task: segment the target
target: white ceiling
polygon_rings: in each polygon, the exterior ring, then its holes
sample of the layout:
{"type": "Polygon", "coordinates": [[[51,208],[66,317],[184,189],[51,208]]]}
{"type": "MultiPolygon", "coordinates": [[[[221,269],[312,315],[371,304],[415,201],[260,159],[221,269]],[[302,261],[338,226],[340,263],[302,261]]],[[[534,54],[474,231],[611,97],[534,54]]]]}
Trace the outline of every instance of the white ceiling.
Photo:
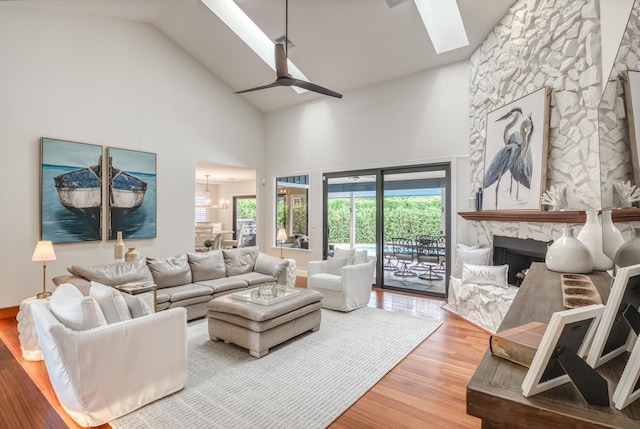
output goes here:
{"type": "MultiPolygon", "coordinates": [[[[437,55],[429,39],[414,2],[407,0],[390,9],[385,0],[289,0],[289,39],[297,46],[289,50],[289,57],[312,82],[349,96],[349,92],[359,88],[466,59],[470,56],[507,12],[515,0],[457,0],[470,43],[468,47],[437,55]]],[[[229,93],[273,82],[276,74],[265,64],[214,14],[199,0],[0,0],[0,7],[24,7],[83,14],[91,14],[150,23],[190,54],[230,87],[229,93]]],[[[272,40],[285,34],[285,0],[233,0],[272,40]]],[[[263,112],[267,112],[326,96],[310,92],[297,94],[291,88],[279,87],[238,95],[245,98],[263,112]]],[[[204,171],[199,166],[198,181],[204,181],[204,174],[212,174],[211,182],[235,175],[227,171],[217,177],[220,166],[211,166],[204,171]]],[[[339,99],[330,98],[330,102],[340,103],[339,99]]]]}

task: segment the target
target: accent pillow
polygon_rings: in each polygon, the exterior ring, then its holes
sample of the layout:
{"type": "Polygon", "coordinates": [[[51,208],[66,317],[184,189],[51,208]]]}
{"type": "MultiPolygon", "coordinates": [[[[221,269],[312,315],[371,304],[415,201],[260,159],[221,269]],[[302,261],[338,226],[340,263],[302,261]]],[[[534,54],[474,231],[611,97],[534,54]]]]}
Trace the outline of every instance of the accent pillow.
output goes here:
{"type": "Polygon", "coordinates": [[[352,265],[362,264],[367,262],[367,258],[368,254],[366,249],[362,250],[355,250],[353,256],[352,265]]]}
{"type": "Polygon", "coordinates": [[[108,324],[115,323],[125,320],[130,320],[132,317],[128,307],[121,293],[109,286],[106,286],[100,283],[92,281],[89,295],[95,299],[100,307],[108,324]]]}
{"type": "Polygon", "coordinates": [[[289,261],[285,259],[281,259],[261,252],[258,252],[254,268],[254,271],[259,273],[264,274],[270,275],[276,279],[286,270],[289,265],[289,261]]]}
{"type": "Polygon", "coordinates": [[[192,276],[190,267],[188,263],[188,258],[186,253],[177,256],[160,259],[147,258],[147,265],[158,288],[163,288],[184,285],[192,282],[192,276]]]}
{"type": "Polygon", "coordinates": [[[125,301],[130,313],[132,318],[136,318],[148,315],[153,313],[150,308],[148,304],[140,296],[144,294],[142,294],[135,296],[126,293],[122,293],[121,296],[125,301]]]}
{"type": "Polygon", "coordinates": [[[346,258],[340,258],[340,259],[333,257],[329,257],[327,260],[327,268],[326,272],[330,274],[341,275],[341,269],[347,265],[348,259],[346,258]]]}
{"type": "Polygon", "coordinates": [[[459,278],[462,276],[463,264],[466,263],[474,265],[489,265],[491,262],[491,247],[481,247],[473,246],[471,247],[459,244],[456,247],[455,265],[453,271],[452,276],[459,278]]]}
{"type": "Polygon", "coordinates": [[[223,252],[227,276],[231,276],[245,274],[253,272],[258,252],[258,248],[254,246],[251,247],[247,247],[231,249],[223,249],[223,252]]]}
{"type": "Polygon", "coordinates": [[[50,309],[53,315],[64,325],[68,328],[78,331],[90,329],[108,324],[107,323],[100,307],[94,298],[90,296],[85,296],[73,285],[66,283],[58,286],[52,295],[50,303],[50,309]]]}
{"type": "Polygon", "coordinates": [[[72,266],[67,269],[70,273],[84,278],[90,281],[95,281],[108,286],[116,286],[131,282],[152,281],[153,277],[146,264],[146,258],[143,257],[136,260],[112,264],[97,266],[72,266]]]}
{"type": "Polygon", "coordinates": [[[194,282],[212,280],[226,277],[226,270],[223,253],[221,249],[205,253],[187,253],[189,263],[192,274],[192,281],[194,282]]]}
{"type": "Polygon", "coordinates": [[[470,284],[491,285],[506,288],[508,288],[508,265],[494,266],[479,265],[467,264],[463,264],[462,279],[462,284],[470,284]]]}
{"type": "Polygon", "coordinates": [[[347,249],[335,248],[334,251],[333,257],[336,259],[347,259],[346,264],[347,265],[352,265],[353,263],[353,258],[355,253],[355,249],[347,249]]]}

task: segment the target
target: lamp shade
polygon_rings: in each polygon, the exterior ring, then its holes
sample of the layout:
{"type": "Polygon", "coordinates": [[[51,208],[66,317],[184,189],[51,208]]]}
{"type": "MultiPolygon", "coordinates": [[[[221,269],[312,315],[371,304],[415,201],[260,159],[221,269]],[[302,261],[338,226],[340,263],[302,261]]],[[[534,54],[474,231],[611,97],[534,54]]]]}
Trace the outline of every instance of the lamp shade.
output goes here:
{"type": "Polygon", "coordinates": [[[282,241],[287,239],[287,234],[284,228],[279,228],[277,234],[277,240],[282,241]]]}
{"type": "Polygon", "coordinates": [[[48,240],[44,240],[42,241],[38,241],[32,257],[32,261],[47,261],[56,260],[56,256],[53,247],[52,242],[48,240]]]}

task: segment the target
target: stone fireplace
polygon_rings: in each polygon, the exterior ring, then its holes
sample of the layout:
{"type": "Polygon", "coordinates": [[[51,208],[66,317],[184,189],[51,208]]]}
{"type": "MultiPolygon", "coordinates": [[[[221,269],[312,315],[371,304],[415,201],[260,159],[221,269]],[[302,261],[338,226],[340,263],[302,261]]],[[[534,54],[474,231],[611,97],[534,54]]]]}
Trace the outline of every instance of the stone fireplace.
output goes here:
{"type": "Polygon", "coordinates": [[[508,277],[508,284],[519,286],[523,279],[516,277],[518,273],[529,268],[532,262],[544,262],[547,249],[547,247],[552,243],[530,239],[523,239],[496,235],[493,238],[493,261],[494,265],[509,264],[508,277]]]}

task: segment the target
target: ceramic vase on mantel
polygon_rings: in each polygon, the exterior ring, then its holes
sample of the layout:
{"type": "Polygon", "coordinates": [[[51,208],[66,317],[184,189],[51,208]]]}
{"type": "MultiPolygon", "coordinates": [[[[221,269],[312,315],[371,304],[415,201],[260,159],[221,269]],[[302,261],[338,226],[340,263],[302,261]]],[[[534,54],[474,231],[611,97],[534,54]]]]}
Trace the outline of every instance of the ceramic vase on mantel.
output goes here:
{"type": "Polygon", "coordinates": [[[545,260],[546,266],[548,270],[564,273],[590,273],[593,268],[593,259],[590,251],[583,243],[574,236],[574,232],[572,228],[562,228],[562,236],[558,239],[548,248],[545,260]]]}
{"type": "Polygon", "coordinates": [[[624,243],[624,239],[620,231],[612,221],[612,214],[611,210],[602,210],[603,247],[603,251],[610,259],[614,260],[616,253],[620,246],[624,243]]]}
{"type": "Polygon", "coordinates": [[[586,222],[577,236],[577,239],[581,241],[589,250],[592,256],[593,262],[593,270],[600,271],[605,271],[613,268],[613,260],[606,255],[603,251],[603,231],[598,219],[598,210],[586,210],[586,222]]]}
{"type": "Polygon", "coordinates": [[[115,262],[124,262],[125,260],[125,244],[123,241],[122,236],[122,232],[118,230],[116,241],[114,245],[114,258],[115,262]]]}
{"type": "Polygon", "coordinates": [[[617,251],[615,257],[615,265],[619,268],[633,265],[640,264],[640,228],[633,228],[633,236],[627,241],[622,244],[617,251]]]}

